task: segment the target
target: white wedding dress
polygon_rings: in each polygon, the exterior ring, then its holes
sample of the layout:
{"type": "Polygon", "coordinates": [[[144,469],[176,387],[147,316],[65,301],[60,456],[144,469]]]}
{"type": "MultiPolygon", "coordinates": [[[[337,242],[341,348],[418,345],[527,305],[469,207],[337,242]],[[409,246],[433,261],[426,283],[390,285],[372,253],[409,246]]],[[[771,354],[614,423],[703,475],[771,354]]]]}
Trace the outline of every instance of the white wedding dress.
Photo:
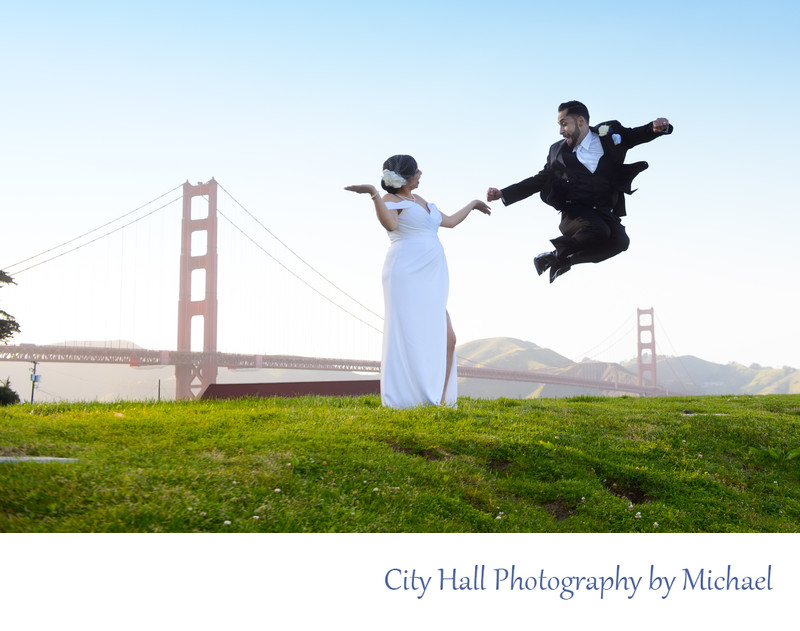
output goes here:
{"type": "MultiPolygon", "coordinates": [[[[434,204],[428,204],[429,212],[415,201],[386,202],[388,209],[400,209],[397,229],[388,232],[391,243],[383,267],[383,281],[385,312],[381,374],[381,397],[384,405],[395,408],[404,408],[428,404],[441,404],[446,372],[447,336],[446,308],[449,289],[449,275],[444,251],[437,234],[441,221],[441,214],[434,204]]],[[[455,406],[457,395],[457,372],[454,352],[450,376],[445,393],[445,405],[455,406]]]]}

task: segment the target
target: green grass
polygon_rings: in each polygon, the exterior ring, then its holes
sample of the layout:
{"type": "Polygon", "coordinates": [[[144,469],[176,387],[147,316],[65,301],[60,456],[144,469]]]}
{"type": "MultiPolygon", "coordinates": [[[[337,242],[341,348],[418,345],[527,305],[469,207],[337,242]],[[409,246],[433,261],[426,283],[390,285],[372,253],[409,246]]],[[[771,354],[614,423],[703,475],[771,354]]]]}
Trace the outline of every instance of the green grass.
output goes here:
{"type": "Polygon", "coordinates": [[[77,462],[0,462],[0,531],[13,532],[798,532],[800,521],[800,395],[675,398],[581,398],[549,400],[460,400],[458,409],[424,408],[402,411],[381,408],[378,397],[340,398],[256,399],[170,403],[60,404],[17,405],[0,409],[0,456],[46,456],[76,458],[77,462]]]}

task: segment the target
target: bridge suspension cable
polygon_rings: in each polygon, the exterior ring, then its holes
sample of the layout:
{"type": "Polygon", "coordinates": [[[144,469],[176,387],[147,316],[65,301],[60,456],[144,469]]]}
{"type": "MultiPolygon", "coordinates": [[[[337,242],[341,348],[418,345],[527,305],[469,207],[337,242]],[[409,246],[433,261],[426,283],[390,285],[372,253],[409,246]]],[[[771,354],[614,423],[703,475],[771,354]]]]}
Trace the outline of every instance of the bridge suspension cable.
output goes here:
{"type": "Polygon", "coordinates": [[[685,384],[678,373],[674,368],[672,359],[674,359],[680,366],[683,372],[689,379],[694,386],[699,389],[698,385],[694,380],[691,374],[684,364],[671,341],[663,324],[660,319],[656,316],[655,320],[659,327],[659,332],[663,334],[666,339],[668,344],[672,351],[672,358],[665,355],[664,358],[666,364],[681,386],[685,388],[685,384]]]}
{"type": "MultiPolygon", "coordinates": [[[[216,213],[223,218],[240,233],[260,250],[285,270],[313,291],[332,304],[352,317],[379,333],[383,331],[356,315],[321,292],[292,270],[274,256],[258,243],[240,227],[229,218],[218,208],[216,213]]],[[[314,268],[309,265],[315,272],[314,268]]],[[[358,305],[358,302],[353,299],[358,305]]],[[[370,311],[365,306],[364,308],[370,311]]]]}
{"type": "Polygon", "coordinates": [[[610,334],[604,339],[588,350],[580,354],[573,359],[574,363],[579,363],[582,359],[587,357],[591,358],[594,351],[595,356],[617,345],[623,339],[627,339],[627,336],[635,329],[635,321],[636,313],[631,313],[631,320],[625,320],[610,334]],[[611,338],[616,338],[611,344],[604,346],[611,338]],[[627,327],[623,334],[619,332],[626,327],[627,327]]]}
{"type": "Polygon", "coordinates": [[[42,261],[17,270],[13,269],[69,245],[118,222],[152,204],[182,187],[181,185],[120,216],[115,219],[51,248],[12,264],[0,268],[10,274],[17,275],[87,246],[113,234],[148,217],[182,199],[180,196],[145,214],[127,223],[68,250],[52,256],[42,261]]]}
{"type": "Polygon", "coordinates": [[[349,299],[373,315],[383,321],[383,316],[375,312],[351,296],[348,292],[337,285],[320,272],[298,254],[276,235],[271,231],[230,193],[222,185],[218,183],[219,188],[223,190],[238,206],[266,232],[305,265],[326,282],[344,295],[349,299]]]}

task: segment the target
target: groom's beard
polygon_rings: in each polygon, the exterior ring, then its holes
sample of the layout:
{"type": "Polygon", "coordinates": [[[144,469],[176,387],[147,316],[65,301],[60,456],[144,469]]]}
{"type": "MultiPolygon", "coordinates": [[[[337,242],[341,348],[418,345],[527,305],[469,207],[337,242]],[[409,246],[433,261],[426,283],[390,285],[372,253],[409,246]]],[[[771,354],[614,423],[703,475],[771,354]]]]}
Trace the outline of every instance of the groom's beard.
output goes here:
{"type": "Polygon", "coordinates": [[[576,128],[572,133],[565,137],[567,143],[571,148],[575,148],[578,143],[578,139],[580,135],[580,129],[576,128]]]}

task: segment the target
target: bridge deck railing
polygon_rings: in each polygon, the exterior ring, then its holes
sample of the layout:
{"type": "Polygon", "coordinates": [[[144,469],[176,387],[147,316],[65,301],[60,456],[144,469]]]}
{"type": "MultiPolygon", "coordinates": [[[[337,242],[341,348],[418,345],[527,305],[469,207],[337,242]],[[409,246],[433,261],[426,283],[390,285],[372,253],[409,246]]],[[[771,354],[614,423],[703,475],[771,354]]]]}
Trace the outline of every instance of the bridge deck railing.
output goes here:
{"type": "MultiPolygon", "coordinates": [[[[234,369],[294,369],[380,373],[380,362],[375,360],[358,360],[308,357],[285,355],[261,355],[222,353],[163,351],[134,348],[114,348],[85,346],[37,345],[0,346],[0,361],[126,364],[134,367],[145,366],[175,366],[198,365],[204,362],[214,362],[219,367],[234,369]]],[[[458,377],[573,386],[651,396],[663,396],[669,393],[660,388],[609,380],[581,378],[563,374],[540,371],[515,371],[473,366],[458,365],[458,377]]]]}

